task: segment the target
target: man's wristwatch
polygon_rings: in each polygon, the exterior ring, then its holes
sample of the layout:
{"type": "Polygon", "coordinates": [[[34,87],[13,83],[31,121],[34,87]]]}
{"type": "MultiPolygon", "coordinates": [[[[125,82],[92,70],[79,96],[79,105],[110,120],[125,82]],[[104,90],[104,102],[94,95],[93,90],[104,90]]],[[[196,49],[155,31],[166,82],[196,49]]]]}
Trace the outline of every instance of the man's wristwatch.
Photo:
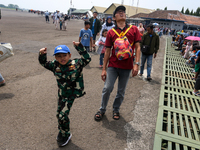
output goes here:
{"type": "Polygon", "coordinates": [[[135,64],[138,64],[136,65],[140,66],[140,63],[139,62],[135,62],[135,64]]]}

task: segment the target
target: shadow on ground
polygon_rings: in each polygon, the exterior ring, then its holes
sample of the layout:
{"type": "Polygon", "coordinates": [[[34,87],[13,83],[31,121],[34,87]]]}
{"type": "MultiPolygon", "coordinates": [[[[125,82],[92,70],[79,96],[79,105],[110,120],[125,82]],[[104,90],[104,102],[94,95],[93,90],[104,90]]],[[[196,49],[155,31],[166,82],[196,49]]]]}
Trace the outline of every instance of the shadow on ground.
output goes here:
{"type": "Polygon", "coordinates": [[[4,93],[0,94],[0,100],[10,99],[10,98],[14,97],[14,94],[10,93],[4,93]]]}

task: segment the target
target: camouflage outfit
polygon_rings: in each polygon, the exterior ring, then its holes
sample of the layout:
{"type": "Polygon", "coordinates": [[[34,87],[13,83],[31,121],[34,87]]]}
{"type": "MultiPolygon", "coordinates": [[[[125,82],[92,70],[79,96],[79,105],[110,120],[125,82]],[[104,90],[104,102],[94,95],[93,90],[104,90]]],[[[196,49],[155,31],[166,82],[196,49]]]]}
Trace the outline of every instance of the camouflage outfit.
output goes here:
{"type": "Polygon", "coordinates": [[[79,45],[75,47],[81,56],[81,57],[82,58],[78,59],[69,60],[67,64],[66,65],[62,65],[58,63],[59,62],[55,60],[51,61],[47,61],[47,57],[46,54],[42,55],[39,55],[39,61],[42,66],[49,70],[53,72],[56,77],[57,81],[58,89],[58,107],[57,111],[58,127],[60,131],[64,137],[69,135],[70,134],[70,130],[69,126],[70,122],[68,117],[70,109],[74,101],[74,99],[82,96],[85,94],[84,89],[83,77],[82,70],[91,60],[90,56],[82,45],[83,44],[79,44],[79,45]]]}

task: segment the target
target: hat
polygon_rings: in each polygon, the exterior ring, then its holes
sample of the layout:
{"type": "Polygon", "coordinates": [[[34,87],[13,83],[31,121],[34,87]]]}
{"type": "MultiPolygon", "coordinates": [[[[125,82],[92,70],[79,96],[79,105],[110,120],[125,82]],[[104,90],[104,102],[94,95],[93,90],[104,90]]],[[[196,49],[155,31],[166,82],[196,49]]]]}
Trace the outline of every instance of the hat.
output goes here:
{"type": "Polygon", "coordinates": [[[58,53],[70,53],[70,49],[65,45],[59,45],[55,48],[53,56],[54,55],[58,53]]]}
{"type": "Polygon", "coordinates": [[[116,12],[120,10],[126,11],[126,8],[122,5],[121,5],[117,7],[113,13],[113,17],[115,17],[116,12]]]}

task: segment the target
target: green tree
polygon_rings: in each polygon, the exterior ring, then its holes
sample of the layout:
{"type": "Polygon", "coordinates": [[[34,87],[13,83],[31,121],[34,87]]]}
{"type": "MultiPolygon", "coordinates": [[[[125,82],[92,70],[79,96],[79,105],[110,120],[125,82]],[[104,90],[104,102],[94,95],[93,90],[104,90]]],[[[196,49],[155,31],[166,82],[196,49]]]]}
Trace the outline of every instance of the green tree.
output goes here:
{"type": "Polygon", "coordinates": [[[181,13],[185,14],[184,13],[184,7],[182,7],[181,13]]]}
{"type": "Polygon", "coordinates": [[[13,4],[9,4],[8,7],[9,8],[15,8],[13,4]]]}
{"type": "Polygon", "coordinates": [[[18,5],[14,5],[14,8],[19,8],[19,6],[18,5]]]}
{"type": "Polygon", "coordinates": [[[194,15],[193,9],[192,11],[191,9],[190,15],[194,15]]]}
{"type": "Polygon", "coordinates": [[[0,4],[0,8],[1,7],[5,8],[8,7],[2,4],[0,4]]]}
{"type": "Polygon", "coordinates": [[[200,7],[198,7],[196,11],[196,16],[200,16],[200,7]]]}
{"type": "Polygon", "coordinates": [[[157,8],[156,10],[162,10],[158,8],[157,8]]]}
{"type": "Polygon", "coordinates": [[[188,14],[189,16],[190,12],[188,8],[187,8],[185,12],[185,14],[188,14]]]}
{"type": "Polygon", "coordinates": [[[167,10],[167,7],[165,7],[164,10],[167,10]]]}

